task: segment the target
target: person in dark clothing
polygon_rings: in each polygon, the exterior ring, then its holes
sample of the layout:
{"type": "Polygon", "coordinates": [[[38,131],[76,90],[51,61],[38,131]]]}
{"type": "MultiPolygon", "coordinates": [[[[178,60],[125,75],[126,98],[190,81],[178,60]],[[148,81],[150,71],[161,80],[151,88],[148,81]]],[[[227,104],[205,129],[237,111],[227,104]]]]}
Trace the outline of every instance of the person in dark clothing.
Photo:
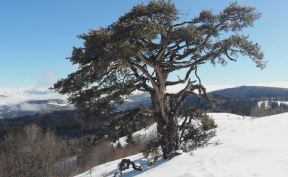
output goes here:
{"type": "Polygon", "coordinates": [[[121,177],[122,175],[122,171],[127,170],[125,169],[129,169],[129,166],[132,165],[133,169],[138,171],[142,171],[142,167],[137,165],[129,159],[122,159],[120,163],[118,163],[118,165],[116,173],[115,172],[114,177],[121,177]]]}

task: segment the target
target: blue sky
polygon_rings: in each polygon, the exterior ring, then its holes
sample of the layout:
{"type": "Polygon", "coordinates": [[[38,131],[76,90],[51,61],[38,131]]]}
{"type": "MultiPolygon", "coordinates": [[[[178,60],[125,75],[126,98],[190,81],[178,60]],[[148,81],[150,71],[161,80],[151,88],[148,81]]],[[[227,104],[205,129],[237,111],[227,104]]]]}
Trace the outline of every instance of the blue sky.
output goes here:
{"type": "MultiPolygon", "coordinates": [[[[80,46],[82,42],[76,36],[86,32],[90,29],[96,29],[102,26],[106,26],[117,20],[118,17],[122,15],[130,9],[136,4],[148,1],[127,0],[123,1],[115,0],[98,1],[92,0],[24,0],[0,0],[0,88],[7,87],[19,88],[20,87],[48,87],[58,79],[63,78],[75,69],[66,58],[70,56],[71,52],[73,46],[80,46]]],[[[247,58],[240,57],[238,63],[230,63],[224,67],[217,65],[215,67],[209,64],[200,68],[200,75],[203,79],[203,82],[208,85],[252,85],[256,83],[288,82],[288,60],[287,56],[288,26],[288,1],[250,0],[238,0],[239,4],[253,6],[257,8],[263,15],[261,19],[255,23],[254,27],[246,30],[245,33],[249,35],[251,39],[260,44],[265,54],[265,58],[268,62],[267,67],[261,71],[247,58]]],[[[227,6],[231,1],[225,0],[218,1],[212,0],[174,0],[177,6],[184,15],[183,19],[195,16],[203,9],[211,9],[216,12],[227,6]]]]}

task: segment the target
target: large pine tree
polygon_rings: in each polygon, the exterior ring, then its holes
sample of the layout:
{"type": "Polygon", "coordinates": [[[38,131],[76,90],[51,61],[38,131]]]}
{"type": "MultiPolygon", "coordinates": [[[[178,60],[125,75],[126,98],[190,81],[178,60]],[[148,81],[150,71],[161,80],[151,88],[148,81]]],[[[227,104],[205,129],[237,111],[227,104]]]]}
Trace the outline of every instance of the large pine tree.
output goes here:
{"type": "Polygon", "coordinates": [[[180,125],[178,118],[194,111],[193,109],[185,107],[186,96],[193,95],[200,98],[207,98],[206,91],[197,73],[197,67],[208,62],[224,64],[228,61],[236,61],[239,55],[249,57],[256,63],[257,67],[263,68],[265,64],[262,53],[258,44],[251,42],[241,31],[245,28],[250,27],[261,16],[254,8],[241,6],[236,3],[231,4],[217,15],[208,10],[203,10],[198,16],[187,21],[181,21],[181,16],[173,3],[164,1],[152,1],[147,4],[141,4],[134,7],[110,26],[100,28],[79,36],[85,42],[83,47],[74,48],[70,59],[73,64],[78,64],[78,70],[54,85],[54,89],[64,94],[68,94],[70,101],[86,111],[97,113],[105,113],[105,111],[114,111],[111,101],[128,94],[137,89],[145,92],[149,92],[151,96],[153,116],[158,124],[158,131],[161,140],[164,157],[170,157],[179,147],[181,137],[178,131],[187,124],[192,122],[189,117],[182,120],[180,125]],[[177,93],[167,93],[166,87],[176,85],[184,82],[186,87],[177,93]],[[176,80],[171,80],[169,76],[180,70],[183,76],[176,80]]]}

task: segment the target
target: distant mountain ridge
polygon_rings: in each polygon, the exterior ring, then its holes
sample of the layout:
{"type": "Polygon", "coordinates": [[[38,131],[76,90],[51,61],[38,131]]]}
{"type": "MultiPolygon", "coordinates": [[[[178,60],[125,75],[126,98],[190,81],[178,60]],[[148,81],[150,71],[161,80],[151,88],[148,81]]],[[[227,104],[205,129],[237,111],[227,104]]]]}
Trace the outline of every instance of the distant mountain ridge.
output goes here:
{"type": "MultiPolygon", "coordinates": [[[[76,108],[67,102],[67,98],[49,90],[33,90],[15,90],[3,92],[0,92],[0,118],[13,118],[28,115],[33,115],[37,113],[48,113],[56,111],[69,110],[73,110],[76,108]],[[11,100],[17,103],[10,104],[11,100]],[[5,105],[5,99],[7,103],[5,105]]],[[[267,87],[257,86],[242,86],[213,91],[209,93],[213,99],[217,101],[216,107],[212,107],[206,103],[201,103],[202,108],[212,111],[227,112],[246,115],[251,115],[251,111],[259,102],[268,100],[277,101],[288,101],[288,89],[286,88],[267,87]]],[[[124,99],[124,103],[119,104],[115,104],[119,110],[123,110],[140,106],[148,107],[150,104],[150,99],[148,94],[138,92],[124,99]]],[[[187,102],[188,106],[193,106],[195,99],[192,97],[188,97],[187,102]]]]}
{"type": "Polygon", "coordinates": [[[220,98],[226,97],[229,98],[239,98],[241,99],[254,98],[260,99],[269,98],[267,97],[271,98],[272,97],[276,99],[288,100],[288,89],[286,88],[269,87],[255,86],[241,86],[239,87],[229,88],[215,91],[211,92],[211,94],[215,99],[220,98]]]}
{"type": "MultiPolygon", "coordinates": [[[[286,88],[269,87],[253,86],[241,86],[239,87],[230,88],[214,91],[209,93],[212,99],[216,100],[216,105],[214,106],[209,105],[207,102],[202,102],[200,106],[202,108],[210,111],[211,112],[225,112],[237,114],[241,115],[254,116],[262,116],[276,114],[286,112],[288,112],[288,106],[283,104],[278,104],[280,100],[282,102],[288,101],[288,89],[286,88]],[[259,102],[263,102],[264,101],[270,101],[267,103],[271,104],[268,109],[263,109],[259,106],[259,102]]],[[[187,104],[192,107],[195,103],[195,98],[189,97],[187,100],[187,104]]]]}

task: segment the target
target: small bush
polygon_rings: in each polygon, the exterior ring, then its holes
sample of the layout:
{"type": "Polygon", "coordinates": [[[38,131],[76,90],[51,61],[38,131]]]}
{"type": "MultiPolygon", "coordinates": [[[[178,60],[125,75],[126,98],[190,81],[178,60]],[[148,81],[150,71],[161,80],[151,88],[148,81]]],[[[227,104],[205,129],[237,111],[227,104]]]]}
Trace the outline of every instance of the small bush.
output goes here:
{"type": "Polygon", "coordinates": [[[211,138],[215,136],[215,131],[202,131],[204,130],[200,127],[197,127],[193,125],[190,125],[186,132],[184,134],[182,138],[182,143],[181,141],[180,148],[185,152],[193,150],[206,145],[211,138]]]}
{"type": "Polygon", "coordinates": [[[214,136],[215,136],[215,131],[212,130],[217,127],[213,119],[212,119],[205,113],[200,110],[198,111],[187,112],[187,113],[186,117],[181,118],[185,120],[190,120],[188,121],[184,124],[182,124],[182,126],[180,130],[180,148],[184,151],[188,151],[193,150],[202,146],[206,145],[210,139],[214,136]]]}
{"type": "Polygon", "coordinates": [[[218,126],[214,123],[216,122],[207,115],[203,115],[203,117],[201,117],[201,122],[202,128],[205,132],[206,131],[216,128],[218,126]]]}

